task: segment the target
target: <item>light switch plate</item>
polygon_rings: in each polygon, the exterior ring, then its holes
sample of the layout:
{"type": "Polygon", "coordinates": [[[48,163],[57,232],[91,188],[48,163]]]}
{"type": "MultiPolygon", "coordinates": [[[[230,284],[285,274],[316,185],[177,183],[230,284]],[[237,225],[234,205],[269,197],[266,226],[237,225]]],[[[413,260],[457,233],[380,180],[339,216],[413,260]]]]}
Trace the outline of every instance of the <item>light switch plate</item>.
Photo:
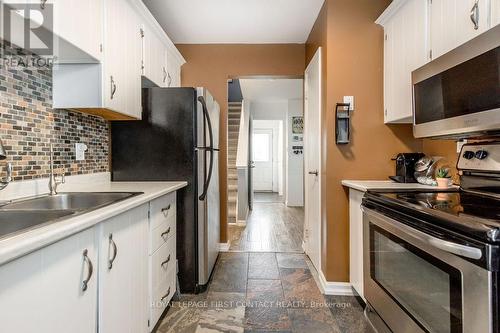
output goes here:
{"type": "Polygon", "coordinates": [[[349,111],[354,111],[354,96],[345,96],[343,97],[343,101],[344,103],[348,103],[350,104],[350,108],[349,111]]]}
{"type": "Polygon", "coordinates": [[[80,161],[85,160],[85,150],[86,152],[88,148],[86,144],[82,143],[76,143],[75,146],[75,160],[80,161]]]}

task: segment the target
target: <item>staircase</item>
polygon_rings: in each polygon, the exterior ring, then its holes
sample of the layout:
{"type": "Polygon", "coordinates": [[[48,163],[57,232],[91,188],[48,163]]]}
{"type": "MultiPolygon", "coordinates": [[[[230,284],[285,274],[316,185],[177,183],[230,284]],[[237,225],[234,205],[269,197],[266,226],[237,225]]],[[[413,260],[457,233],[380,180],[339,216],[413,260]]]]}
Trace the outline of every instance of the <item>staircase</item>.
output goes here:
{"type": "Polygon", "coordinates": [[[238,141],[240,122],[242,103],[240,102],[228,102],[228,148],[227,146],[228,153],[228,223],[235,223],[237,218],[237,198],[238,194],[237,181],[238,178],[236,164],[238,141]]]}

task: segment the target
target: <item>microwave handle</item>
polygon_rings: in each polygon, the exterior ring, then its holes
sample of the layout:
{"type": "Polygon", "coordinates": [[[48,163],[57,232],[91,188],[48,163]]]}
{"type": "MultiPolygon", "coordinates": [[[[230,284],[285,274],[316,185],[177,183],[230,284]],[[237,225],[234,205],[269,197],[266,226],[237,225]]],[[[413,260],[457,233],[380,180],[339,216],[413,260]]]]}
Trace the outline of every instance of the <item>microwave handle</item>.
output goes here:
{"type": "MultiPolygon", "coordinates": [[[[461,256],[472,259],[478,260],[482,257],[482,253],[481,249],[444,240],[435,237],[422,232],[398,222],[396,227],[402,232],[415,238],[433,247],[449,253],[461,256]]],[[[364,212],[368,215],[376,216],[379,219],[386,220],[390,218],[366,208],[362,207],[364,212]]]]}

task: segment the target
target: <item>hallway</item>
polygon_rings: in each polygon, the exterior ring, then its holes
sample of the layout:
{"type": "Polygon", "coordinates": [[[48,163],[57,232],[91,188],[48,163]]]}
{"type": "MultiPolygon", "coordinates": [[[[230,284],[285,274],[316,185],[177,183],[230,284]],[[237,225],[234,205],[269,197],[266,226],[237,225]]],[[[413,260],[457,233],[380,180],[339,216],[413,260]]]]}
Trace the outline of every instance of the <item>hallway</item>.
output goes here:
{"type": "Polygon", "coordinates": [[[256,193],[253,209],[248,217],[246,226],[233,225],[229,224],[229,231],[230,251],[244,251],[257,252],[261,251],[270,252],[303,252],[302,246],[304,222],[304,211],[302,207],[287,207],[284,203],[279,200],[280,197],[274,194],[256,193]]]}
{"type": "Polygon", "coordinates": [[[362,309],[353,296],[323,296],[318,288],[315,280],[317,274],[305,255],[299,254],[271,253],[233,253],[227,252],[220,254],[208,291],[198,295],[182,295],[179,300],[172,302],[171,307],[158,328],[158,333],[245,332],[276,332],[355,333],[371,333],[372,331],[365,319],[362,309]]]}

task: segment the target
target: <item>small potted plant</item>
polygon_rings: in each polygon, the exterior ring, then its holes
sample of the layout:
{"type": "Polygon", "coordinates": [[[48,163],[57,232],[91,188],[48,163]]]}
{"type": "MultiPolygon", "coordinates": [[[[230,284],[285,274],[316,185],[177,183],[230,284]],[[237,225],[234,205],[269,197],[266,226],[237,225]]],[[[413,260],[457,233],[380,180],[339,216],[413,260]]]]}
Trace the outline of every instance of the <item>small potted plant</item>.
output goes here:
{"type": "Polygon", "coordinates": [[[437,170],[436,179],[438,188],[448,188],[450,185],[450,180],[451,176],[449,174],[449,169],[445,168],[440,168],[437,170]]]}

